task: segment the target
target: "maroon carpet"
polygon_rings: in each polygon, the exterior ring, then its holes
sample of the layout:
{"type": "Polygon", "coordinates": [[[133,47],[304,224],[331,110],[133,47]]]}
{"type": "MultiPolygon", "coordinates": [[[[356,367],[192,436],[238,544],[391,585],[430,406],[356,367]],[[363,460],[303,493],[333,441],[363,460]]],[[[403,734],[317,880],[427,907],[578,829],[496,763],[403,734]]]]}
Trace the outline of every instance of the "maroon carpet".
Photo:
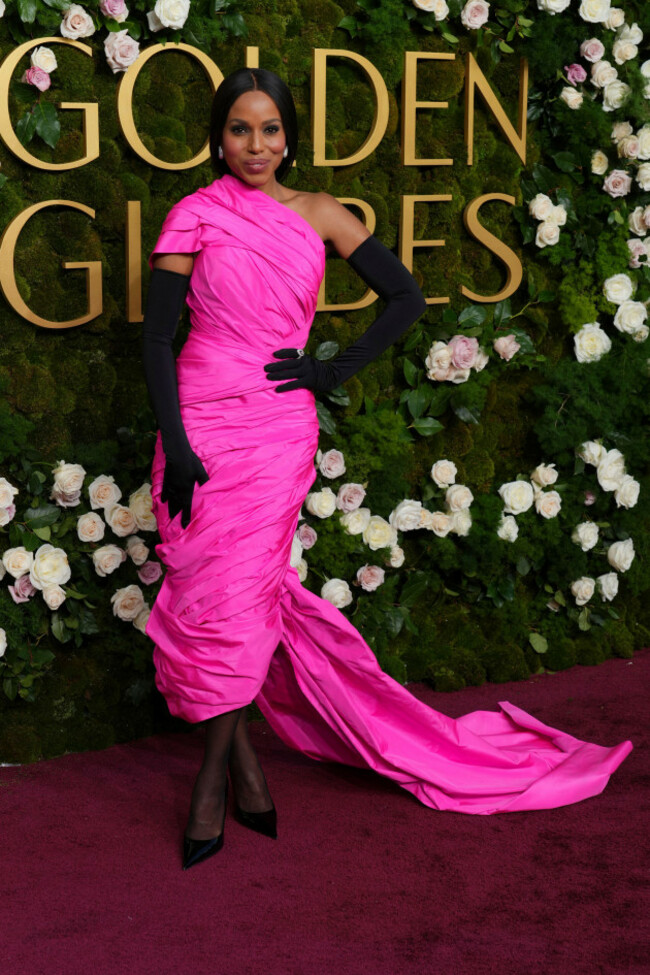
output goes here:
{"type": "Polygon", "coordinates": [[[648,875],[650,768],[648,753],[650,649],[634,657],[506,685],[492,685],[439,695],[420,685],[411,687],[424,701],[453,716],[510,700],[548,723],[605,746],[630,738],[636,746],[599,797],[561,809],[484,817],[431,811],[393,784],[373,774],[314,762],[283,746],[265,724],[253,724],[253,735],[278,809],[279,837],[276,842],[245,829],[227,816],[224,848],[216,857],[184,873],[180,866],[180,840],[202,741],[196,733],[156,737],[94,753],[75,754],[31,766],[0,769],[0,818],[3,879],[0,964],[5,975],[399,975],[643,975],[650,972],[648,875]]]}

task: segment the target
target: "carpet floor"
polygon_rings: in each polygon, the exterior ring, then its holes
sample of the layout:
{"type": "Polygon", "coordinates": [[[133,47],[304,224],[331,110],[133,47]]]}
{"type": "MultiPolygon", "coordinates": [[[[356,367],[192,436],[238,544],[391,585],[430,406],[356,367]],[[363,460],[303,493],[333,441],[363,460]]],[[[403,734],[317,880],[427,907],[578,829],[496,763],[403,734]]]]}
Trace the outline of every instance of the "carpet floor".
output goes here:
{"type": "Polygon", "coordinates": [[[279,838],[275,841],[249,831],[227,816],[223,851],[187,872],[181,871],[180,842],[202,743],[198,731],[157,736],[95,752],[79,753],[28,766],[0,768],[1,891],[0,962],[4,975],[441,975],[648,975],[650,971],[650,755],[650,649],[629,660],[616,660],[505,685],[487,685],[450,694],[435,693],[421,684],[408,688],[428,704],[454,717],[507,700],[577,737],[610,746],[630,737],[635,747],[600,796],[560,809],[483,817],[432,811],[394,784],[370,772],[312,761],[284,746],[263,721],[250,726],[277,807],[279,838]]]}

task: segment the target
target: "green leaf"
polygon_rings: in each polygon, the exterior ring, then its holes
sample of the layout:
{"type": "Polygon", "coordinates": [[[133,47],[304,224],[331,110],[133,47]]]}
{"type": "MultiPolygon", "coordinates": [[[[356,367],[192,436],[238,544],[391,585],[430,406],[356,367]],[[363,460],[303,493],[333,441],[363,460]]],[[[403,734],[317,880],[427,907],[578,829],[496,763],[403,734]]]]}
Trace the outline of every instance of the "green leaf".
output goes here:
{"type": "Polygon", "coordinates": [[[557,590],[554,594],[554,598],[557,603],[561,606],[566,607],[566,600],[564,595],[561,590],[557,590]]]}
{"type": "Polygon", "coordinates": [[[487,311],[485,307],[476,304],[468,306],[462,310],[458,316],[458,324],[477,325],[481,325],[485,320],[487,316],[487,311]]]}
{"type": "Polygon", "coordinates": [[[417,386],[419,371],[418,367],[409,359],[405,358],[403,361],[403,369],[405,378],[409,385],[413,387],[417,386]]]}
{"type": "Polygon", "coordinates": [[[45,542],[49,542],[51,539],[51,528],[48,526],[41,528],[37,528],[33,529],[34,533],[41,541],[45,542]]]}
{"type": "Polygon", "coordinates": [[[451,44],[455,44],[459,43],[459,38],[445,30],[442,30],[442,36],[447,42],[451,44]]]}
{"type": "Polygon", "coordinates": [[[385,613],[386,630],[390,636],[395,637],[400,633],[404,623],[404,619],[401,611],[397,608],[392,608],[385,613]]]}
{"type": "Polygon", "coordinates": [[[72,635],[67,629],[62,617],[58,612],[52,613],[51,626],[52,633],[59,642],[66,643],[71,639],[72,635]]]}
{"type": "Polygon", "coordinates": [[[16,698],[18,691],[18,683],[16,679],[11,677],[3,679],[3,690],[8,699],[12,701],[16,698]]]}
{"type": "Polygon", "coordinates": [[[552,157],[557,167],[564,172],[570,172],[577,167],[577,161],[573,153],[566,151],[562,151],[553,155],[552,157]]]}
{"type": "Polygon", "coordinates": [[[514,53],[514,49],[508,44],[503,40],[499,42],[499,48],[502,52],[507,53],[514,53]]]}
{"type": "Polygon", "coordinates": [[[226,13],[223,17],[223,23],[225,28],[235,37],[246,37],[248,34],[248,29],[245,20],[241,13],[226,13]]]}
{"type": "Polygon", "coordinates": [[[548,642],[546,638],[539,633],[531,632],[529,635],[529,641],[535,652],[542,654],[548,651],[548,642]]]}
{"type": "Polygon", "coordinates": [[[319,423],[319,429],[326,433],[331,434],[336,433],[337,425],[331,413],[323,403],[317,400],[316,405],[317,415],[319,423]]]}
{"type": "Polygon", "coordinates": [[[337,27],[342,29],[347,30],[352,34],[354,34],[358,31],[359,27],[359,22],[352,16],[348,15],[343,17],[341,21],[337,25],[337,27]]]}
{"type": "Polygon", "coordinates": [[[589,616],[589,609],[585,606],[581,611],[578,617],[578,625],[581,631],[588,631],[591,627],[589,616]]]}
{"type": "Polygon", "coordinates": [[[55,505],[48,504],[37,508],[28,508],[25,514],[25,521],[28,527],[33,530],[53,524],[58,519],[62,509],[55,505]]]}
{"type": "Polygon", "coordinates": [[[529,561],[523,556],[518,559],[516,565],[517,573],[523,576],[527,575],[530,570],[531,566],[529,561]]]}
{"type": "Polygon", "coordinates": [[[339,343],[335,341],[326,341],[319,344],[314,353],[314,358],[322,361],[330,359],[337,355],[339,351],[339,343]]]}
{"type": "Polygon", "coordinates": [[[399,602],[406,606],[417,604],[428,586],[429,582],[427,574],[421,571],[415,571],[410,574],[401,591],[399,602]]]}
{"type": "Polygon", "coordinates": [[[23,146],[26,146],[31,140],[36,132],[36,119],[31,111],[19,119],[15,127],[16,135],[23,146]]]}
{"type": "Polygon", "coordinates": [[[479,423],[480,415],[466,406],[459,404],[455,404],[453,398],[450,402],[454,413],[463,422],[477,424],[479,423]]]}
{"type": "Polygon", "coordinates": [[[17,0],[17,7],[20,18],[23,23],[33,23],[35,18],[38,6],[37,0],[17,0]]]}
{"type": "Polygon", "coordinates": [[[60,11],[64,11],[68,9],[71,3],[71,0],[43,0],[44,3],[49,7],[60,11]]]}
{"type": "Polygon", "coordinates": [[[493,324],[497,327],[506,322],[512,317],[510,298],[499,302],[494,306],[493,320],[493,324]]]}
{"type": "Polygon", "coordinates": [[[418,388],[411,390],[407,398],[407,405],[412,417],[415,419],[421,417],[429,402],[430,398],[429,390],[426,387],[422,386],[418,388]]]}
{"type": "Polygon", "coordinates": [[[36,119],[36,130],[40,137],[52,148],[56,146],[59,140],[61,132],[59,121],[55,106],[50,102],[39,102],[34,106],[33,113],[36,119]]]}
{"type": "Polygon", "coordinates": [[[422,417],[414,420],[412,426],[421,436],[430,436],[438,432],[443,429],[443,425],[439,421],[432,417],[422,417]]]}
{"type": "Polygon", "coordinates": [[[341,385],[329,391],[325,394],[330,401],[337,405],[346,406],[350,404],[350,399],[345,387],[341,385]]]}

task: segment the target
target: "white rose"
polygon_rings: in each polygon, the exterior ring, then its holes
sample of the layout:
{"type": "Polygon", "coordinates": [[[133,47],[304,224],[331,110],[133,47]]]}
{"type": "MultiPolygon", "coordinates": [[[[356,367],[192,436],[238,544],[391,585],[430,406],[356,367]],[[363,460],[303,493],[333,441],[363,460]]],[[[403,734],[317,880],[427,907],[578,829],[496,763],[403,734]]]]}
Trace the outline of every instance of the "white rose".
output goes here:
{"type": "Polygon", "coordinates": [[[605,280],[603,287],[603,293],[607,300],[618,305],[630,299],[634,290],[634,286],[630,277],[627,274],[621,273],[612,276],[605,280]]]}
{"type": "Polygon", "coordinates": [[[615,491],[619,486],[625,473],[625,466],[624,457],[618,449],[613,449],[605,452],[597,466],[597,478],[600,485],[605,491],[615,491]]]}
{"type": "Polygon", "coordinates": [[[619,587],[619,581],[616,572],[611,572],[599,576],[596,581],[598,590],[603,601],[611,601],[617,595],[619,587]]]}
{"type": "Polygon", "coordinates": [[[578,456],[587,464],[597,466],[606,454],[606,450],[601,443],[594,441],[589,441],[582,444],[577,451],[578,456]]]}
{"type": "Polygon", "coordinates": [[[621,332],[632,335],[642,327],[647,317],[647,310],[645,306],[642,302],[630,301],[625,301],[620,304],[614,318],[614,326],[621,332]]]}
{"type": "Polygon", "coordinates": [[[638,131],[637,136],[639,149],[638,150],[638,158],[642,160],[650,160],[650,125],[645,125],[638,131]]]}
{"type": "Polygon", "coordinates": [[[15,579],[17,579],[30,572],[34,560],[32,552],[28,552],[23,545],[18,547],[10,548],[5,551],[2,556],[2,563],[7,572],[15,579]]]}
{"type": "Polygon", "coordinates": [[[555,463],[549,464],[539,464],[531,474],[531,479],[533,482],[541,487],[547,487],[557,482],[558,473],[555,467],[555,463]]]}
{"type": "Polygon", "coordinates": [[[580,606],[584,605],[590,600],[594,593],[595,589],[595,580],[590,577],[582,577],[571,584],[571,591],[576,600],[576,605],[580,606]]]}
{"type": "Polygon", "coordinates": [[[308,564],[304,558],[301,558],[298,563],[296,567],[299,579],[301,583],[305,581],[308,573],[308,564]]]}
{"type": "Polygon", "coordinates": [[[19,493],[18,488],[14,487],[6,478],[0,476],[0,508],[6,508],[13,504],[14,497],[19,493]]]}
{"type": "Polygon", "coordinates": [[[152,32],[156,32],[164,28],[164,26],[153,9],[146,14],[149,28],[152,32]]]}
{"type": "Polygon", "coordinates": [[[446,0],[413,0],[414,6],[427,12],[432,12],[436,20],[440,21],[446,18],[449,13],[449,9],[446,0]]]}
{"type": "Polygon", "coordinates": [[[637,23],[633,23],[632,25],[623,25],[617,35],[617,40],[628,41],[638,46],[643,40],[644,34],[637,23]]]}
{"type": "MultiPolygon", "coordinates": [[[[0,657],[4,656],[7,646],[7,641],[6,632],[4,628],[0,628],[0,657]]],[[[3,8],[0,14],[4,13],[4,3],[3,8]]]]}
{"type": "Polygon", "coordinates": [[[57,62],[56,57],[50,48],[39,46],[32,51],[30,58],[32,66],[37,67],[49,74],[57,69],[57,62]]]}
{"type": "Polygon", "coordinates": [[[480,372],[486,367],[489,362],[489,355],[483,347],[479,347],[476,356],[474,363],[472,367],[476,372],[480,372]]]}
{"type": "Polygon", "coordinates": [[[636,175],[636,180],[640,187],[645,191],[650,190],[650,164],[643,162],[638,168],[636,175]]]}
{"type": "Polygon", "coordinates": [[[292,540],[290,559],[290,566],[297,567],[298,564],[302,556],[303,547],[299,539],[295,533],[292,540]]]}
{"type": "Polygon", "coordinates": [[[613,568],[620,572],[624,572],[629,569],[635,556],[635,553],[632,539],[628,539],[624,541],[618,541],[614,543],[609,547],[607,555],[608,561],[613,568]]]}
{"type": "Polygon", "coordinates": [[[553,15],[557,13],[561,13],[569,7],[571,0],[537,0],[537,5],[539,9],[553,15]]]}
{"type": "Polygon", "coordinates": [[[88,490],[91,507],[94,510],[116,503],[121,499],[122,493],[120,489],[115,483],[113,476],[100,475],[90,484],[88,490]]]}
{"type": "Polygon", "coordinates": [[[603,356],[611,350],[612,341],[596,321],[595,323],[586,323],[574,337],[574,345],[576,358],[579,363],[587,363],[599,361],[603,356]]]}
{"type": "Polygon", "coordinates": [[[416,529],[420,527],[420,521],[422,506],[420,501],[409,499],[405,499],[399,503],[395,509],[390,513],[388,521],[391,526],[400,531],[406,531],[416,529]]]}
{"type": "Polygon", "coordinates": [[[557,491],[550,491],[546,492],[540,491],[535,498],[535,507],[537,512],[544,518],[549,519],[556,517],[561,509],[561,497],[557,491]]]}
{"type": "Polygon", "coordinates": [[[126,71],[138,58],[140,51],[139,43],[129,35],[128,29],[117,32],[109,32],[104,42],[104,47],[107,63],[113,73],[126,71]]]}
{"type": "Polygon", "coordinates": [[[425,364],[427,368],[427,375],[430,380],[442,382],[446,380],[452,368],[452,354],[445,342],[437,341],[430,348],[425,360],[425,364]]]}
{"type": "Polygon", "coordinates": [[[628,226],[631,231],[641,237],[645,237],[648,229],[644,217],[645,211],[642,206],[638,206],[628,215],[628,226]]]}
{"type": "Polygon", "coordinates": [[[336,578],[328,580],[322,587],[320,594],[322,598],[328,600],[336,607],[340,609],[350,604],[353,599],[352,593],[348,584],[345,580],[336,578]]]}
{"type": "Polygon", "coordinates": [[[145,607],[145,602],[143,593],[139,586],[135,585],[131,585],[118,589],[111,597],[111,602],[113,605],[113,613],[120,619],[124,621],[134,621],[145,607]]]}
{"type": "Polygon", "coordinates": [[[157,527],[157,522],[152,510],[152,504],[151,487],[150,483],[145,482],[134,492],[129,497],[129,503],[128,507],[133,515],[137,529],[145,531],[155,531],[157,527]]]}
{"type": "Polygon", "coordinates": [[[561,204],[558,204],[553,207],[550,215],[548,219],[549,221],[554,222],[560,227],[565,225],[567,220],[567,212],[565,207],[561,204]]]}
{"type": "Polygon", "coordinates": [[[617,151],[619,158],[626,158],[633,159],[638,157],[640,145],[638,137],[635,135],[629,135],[620,140],[617,146],[617,151]]]}
{"type": "Polygon", "coordinates": [[[426,527],[439,537],[446,537],[452,531],[453,525],[452,517],[448,514],[440,511],[432,512],[426,527]]]}
{"type": "Polygon", "coordinates": [[[610,11],[611,0],[582,0],[578,13],[583,20],[594,23],[601,23],[605,21],[610,11]]]}
{"type": "Polygon", "coordinates": [[[405,558],[404,550],[399,545],[393,545],[390,550],[390,554],[389,563],[391,567],[398,568],[403,565],[405,558]]]}
{"type": "Polygon", "coordinates": [[[43,591],[43,597],[46,604],[50,610],[57,611],[66,599],[66,594],[62,587],[58,585],[52,585],[44,587],[43,591]]]}
{"type": "Polygon", "coordinates": [[[591,81],[594,86],[599,88],[603,88],[617,79],[618,75],[617,69],[608,61],[604,60],[599,60],[593,64],[590,71],[591,81]]]}
{"type": "Polygon", "coordinates": [[[620,8],[611,8],[603,22],[605,27],[611,30],[615,30],[619,28],[623,25],[625,18],[625,12],[620,8]]]}
{"type": "Polygon", "coordinates": [[[105,527],[104,522],[100,516],[94,512],[90,512],[80,516],[77,522],[77,533],[80,541],[88,543],[100,541],[104,537],[105,527]]]}
{"type": "Polygon", "coordinates": [[[358,583],[364,590],[369,592],[374,591],[384,582],[385,576],[384,569],[378,566],[366,564],[359,568],[356,575],[356,579],[358,583]]]}
{"type": "Polygon", "coordinates": [[[571,536],[572,542],[580,546],[584,553],[594,548],[598,541],[599,537],[599,530],[598,525],[593,522],[583,522],[576,526],[571,536]]]}
{"type": "Polygon", "coordinates": [[[560,230],[557,224],[551,220],[541,222],[538,226],[535,241],[537,247],[542,248],[555,245],[559,242],[560,234],[560,230]]]}
{"type": "Polygon", "coordinates": [[[632,178],[625,170],[615,169],[608,174],[603,182],[603,190],[609,194],[613,198],[617,198],[625,196],[629,194],[632,188],[632,178]]]}
{"type": "Polygon", "coordinates": [[[65,11],[60,27],[60,32],[64,37],[74,40],[78,40],[79,38],[91,36],[95,31],[94,23],[91,17],[80,4],[72,3],[69,8],[65,11]]]}
{"type": "Polygon", "coordinates": [[[559,97],[570,109],[575,110],[579,109],[582,106],[584,97],[582,92],[572,86],[565,86],[561,91],[559,97]]]}
{"type": "Polygon", "coordinates": [[[339,489],[336,498],[336,505],[339,510],[346,512],[350,512],[359,508],[363,501],[366,493],[365,488],[360,484],[352,482],[341,485],[339,489]]]}
{"type": "Polygon", "coordinates": [[[580,47],[580,56],[591,63],[595,63],[603,58],[605,51],[605,47],[599,39],[595,38],[584,40],[580,47]]]}
{"type": "Polygon", "coordinates": [[[640,483],[630,475],[624,475],[615,491],[615,499],[618,507],[631,508],[637,504],[640,491],[640,483]]]}
{"type": "Polygon", "coordinates": [[[612,142],[617,143],[623,139],[633,134],[633,127],[629,121],[620,121],[613,124],[611,132],[611,136],[612,142]]]}
{"type": "Polygon", "coordinates": [[[346,513],[340,517],[340,522],[350,535],[362,534],[369,524],[371,513],[369,508],[363,507],[352,512],[346,513]]]}
{"type": "Polygon", "coordinates": [[[650,333],[650,329],[647,324],[643,324],[637,331],[633,333],[632,337],[635,341],[640,342],[646,341],[650,333]]]}
{"type": "Polygon", "coordinates": [[[180,29],[184,24],[189,13],[190,5],[190,0],[156,0],[153,12],[163,26],[173,29],[180,29]]]}
{"type": "Polygon", "coordinates": [[[650,78],[650,60],[647,60],[641,64],[640,69],[641,74],[646,78],[650,78]]]}
{"type": "Polygon", "coordinates": [[[470,507],[474,499],[472,492],[469,488],[460,484],[449,486],[445,497],[446,503],[450,511],[456,512],[470,507]]]}
{"type": "Polygon", "coordinates": [[[454,463],[446,459],[442,459],[433,464],[431,471],[431,477],[439,488],[446,487],[455,483],[455,479],[457,474],[457,468],[454,463]]]}
{"type": "Polygon", "coordinates": [[[132,535],[127,539],[126,546],[126,552],[136,566],[142,565],[147,561],[149,554],[149,549],[141,538],[136,535],[132,535]]]}
{"type": "Polygon", "coordinates": [[[5,4],[4,0],[0,0],[0,17],[4,16],[5,10],[5,4]]]}
{"type": "Polygon", "coordinates": [[[490,4],[484,0],[468,0],[461,12],[461,22],[466,29],[478,29],[486,23],[489,17],[489,10],[490,4]]]}
{"type": "Polygon", "coordinates": [[[619,109],[626,101],[631,91],[630,86],[619,80],[615,80],[605,86],[603,90],[603,107],[604,111],[613,111],[619,109]]]}
{"type": "Polygon", "coordinates": [[[63,549],[55,547],[47,543],[40,546],[36,552],[29,574],[32,585],[38,590],[42,590],[48,586],[61,585],[70,579],[71,573],[67,555],[63,549]]]}
{"type": "Polygon", "coordinates": [[[519,480],[505,483],[500,487],[498,492],[505,504],[504,513],[516,515],[520,514],[530,509],[534,502],[534,494],[532,485],[527,481],[519,480]]]}
{"type": "Polygon", "coordinates": [[[509,542],[514,542],[518,535],[519,527],[515,519],[512,515],[506,515],[502,514],[501,522],[497,530],[498,537],[509,542]]]}
{"type": "Polygon", "coordinates": [[[336,496],[329,487],[325,487],[321,491],[309,493],[305,500],[305,505],[311,514],[320,518],[325,518],[331,516],[336,509],[336,496]]]}
{"type": "Polygon", "coordinates": [[[53,470],[54,486],[62,493],[66,495],[73,495],[81,490],[86,472],[82,466],[78,464],[68,464],[62,460],[53,470]]]}
{"type": "Polygon", "coordinates": [[[104,510],[104,515],[108,524],[114,533],[119,537],[125,537],[134,533],[140,527],[137,523],[133,511],[128,507],[118,503],[107,506],[104,510]]]}
{"type": "Polygon", "coordinates": [[[134,619],[133,624],[139,631],[146,635],[146,626],[148,622],[151,611],[149,606],[146,602],[143,607],[134,619]]]}
{"type": "Polygon", "coordinates": [[[637,57],[638,53],[638,47],[630,41],[618,38],[614,43],[612,50],[613,57],[617,64],[621,65],[637,57]]]}
{"type": "Polygon", "coordinates": [[[372,550],[376,550],[397,544],[397,531],[390,523],[380,516],[372,515],[369,520],[367,525],[362,534],[363,540],[372,550]]]}
{"type": "Polygon", "coordinates": [[[472,517],[470,512],[467,508],[456,511],[454,511],[451,516],[451,524],[450,531],[460,536],[466,536],[468,535],[472,525],[472,517]]]}
{"type": "Polygon", "coordinates": [[[548,195],[539,192],[530,202],[528,208],[531,215],[536,219],[542,221],[547,220],[553,211],[554,206],[551,199],[548,195]]]}
{"type": "Polygon", "coordinates": [[[320,472],[326,477],[330,479],[336,478],[342,475],[346,470],[344,456],[339,450],[331,449],[322,455],[319,467],[320,472]]]}
{"type": "Polygon", "coordinates": [[[127,555],[126,551],[113,544],[108,544],[97,549],[92,553],[92,558],[96,573],[101,577],[105,577],[117,569],[122,562],[126,559],[127,555]]]}

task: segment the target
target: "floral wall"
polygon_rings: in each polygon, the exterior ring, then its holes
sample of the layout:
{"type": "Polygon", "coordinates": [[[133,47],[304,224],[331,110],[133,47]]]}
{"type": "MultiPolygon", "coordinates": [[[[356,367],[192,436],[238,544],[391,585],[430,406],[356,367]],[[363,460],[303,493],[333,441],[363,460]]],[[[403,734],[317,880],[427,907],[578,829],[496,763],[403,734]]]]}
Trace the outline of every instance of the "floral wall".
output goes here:
{"type": "MultiPolygon", "coordinates": [[[[104,310],[89,322],[72,328],[39,328],[3,300],[0,358],[0,761],[26,761],[134,737],[171,724],[154,689],[150,642],[142,631],[161,578],[148,484],[155,429],[142,374],[138,324],[127,321],[127,202],[139,201],[142,217],[142,275],[146,292],[148,256],[170,204],[215,178],[208,162],[182,171],[152,167],[131,149],[119,128],[116,85],[141,52],[165,39],[171,48],[142,66],[133,94],[134,121],[145,148],[168,163],[192,159],[207,137],[211,88],[198,60],[172,48],[178,40],[208,54],[224,74],[246,63],[246,47],[259,47],[259,65],[283,76],[296,98],[301,135],[297,163],[284,185],[366,201],[376,214],[376,236],[398,253],[402,199],[411,195],[445,195],[449,201],[415,205],[415,238],[444,240],[444,246],[415,248],[413,271],[426,297],[440,297],[394,347],[318,404],[321,430],[317,481],[303,508],[291,556],[304,584],[341,608],[370,643],[384,668],[400,681],[425,679],[440,691],[632,656],[650,637],[648,550],[648,302],[650,298],[650,10],[645,2],[598,0],[417,0],[269,0],[106,0],[71,5],[67,0],[0,0],[0,58],[31,38],[69,37],[91,46],[93,57],[47,42],[21,59],[9,83],[9,116],[20,143],[42,161],[73,162],[85,152],[78,112],[60,110],[61,102],[99,103],[100,156],[84,166],[54,172],[30,166],[0,144],[0,207],[3,230],[28,207],[46,200],[73,200],[95,211],[94,219],[70,207],[39,210],[25,223],[15,248],[16,291],[35,316],[61,322],[83,315],[87,304],[84,273],[61,270],[61,261],[102,261],[104,310]],[[375,65],[389,92],[387,132],[373,153],[353,165],[314,167],[311,140],[311,71],[314,48],[356,51],[375,65]],[[527,153],[524,164],[481,98],[476,97],[473,165],[468,165],[464,134],[466,67],[470,52],[515,127],[523,57],[529,65],[527,153]],[[454,59],[419,62],[417,98],[448,107],[417,112],[417,157],[453,159],[453,165],[401,165],[402,86],[405,51],[455,53],[454,59]],[[522,261],[523,282],[507,300],[482,303],[462,294],[495,295],[504,287],[504,265],[464,227],[464,209],[484,193],[514,197],[484,204],[479,221],[522,261]]],[[[343,160],[361,145],[373,121],[374,103],[367,75],[341,57],[328,67],[326,157],[343,160]]],[[[326,359],[357,338],[377,316],[379,302],[361,310],[317,312],[307,351],[326,359]]],[[[344,260],[327,261],[327,303],[353,303],[364,291],[344,260]]],[[[179,350],[189,324],[184,320],[176,337],[179,350]]]]}

